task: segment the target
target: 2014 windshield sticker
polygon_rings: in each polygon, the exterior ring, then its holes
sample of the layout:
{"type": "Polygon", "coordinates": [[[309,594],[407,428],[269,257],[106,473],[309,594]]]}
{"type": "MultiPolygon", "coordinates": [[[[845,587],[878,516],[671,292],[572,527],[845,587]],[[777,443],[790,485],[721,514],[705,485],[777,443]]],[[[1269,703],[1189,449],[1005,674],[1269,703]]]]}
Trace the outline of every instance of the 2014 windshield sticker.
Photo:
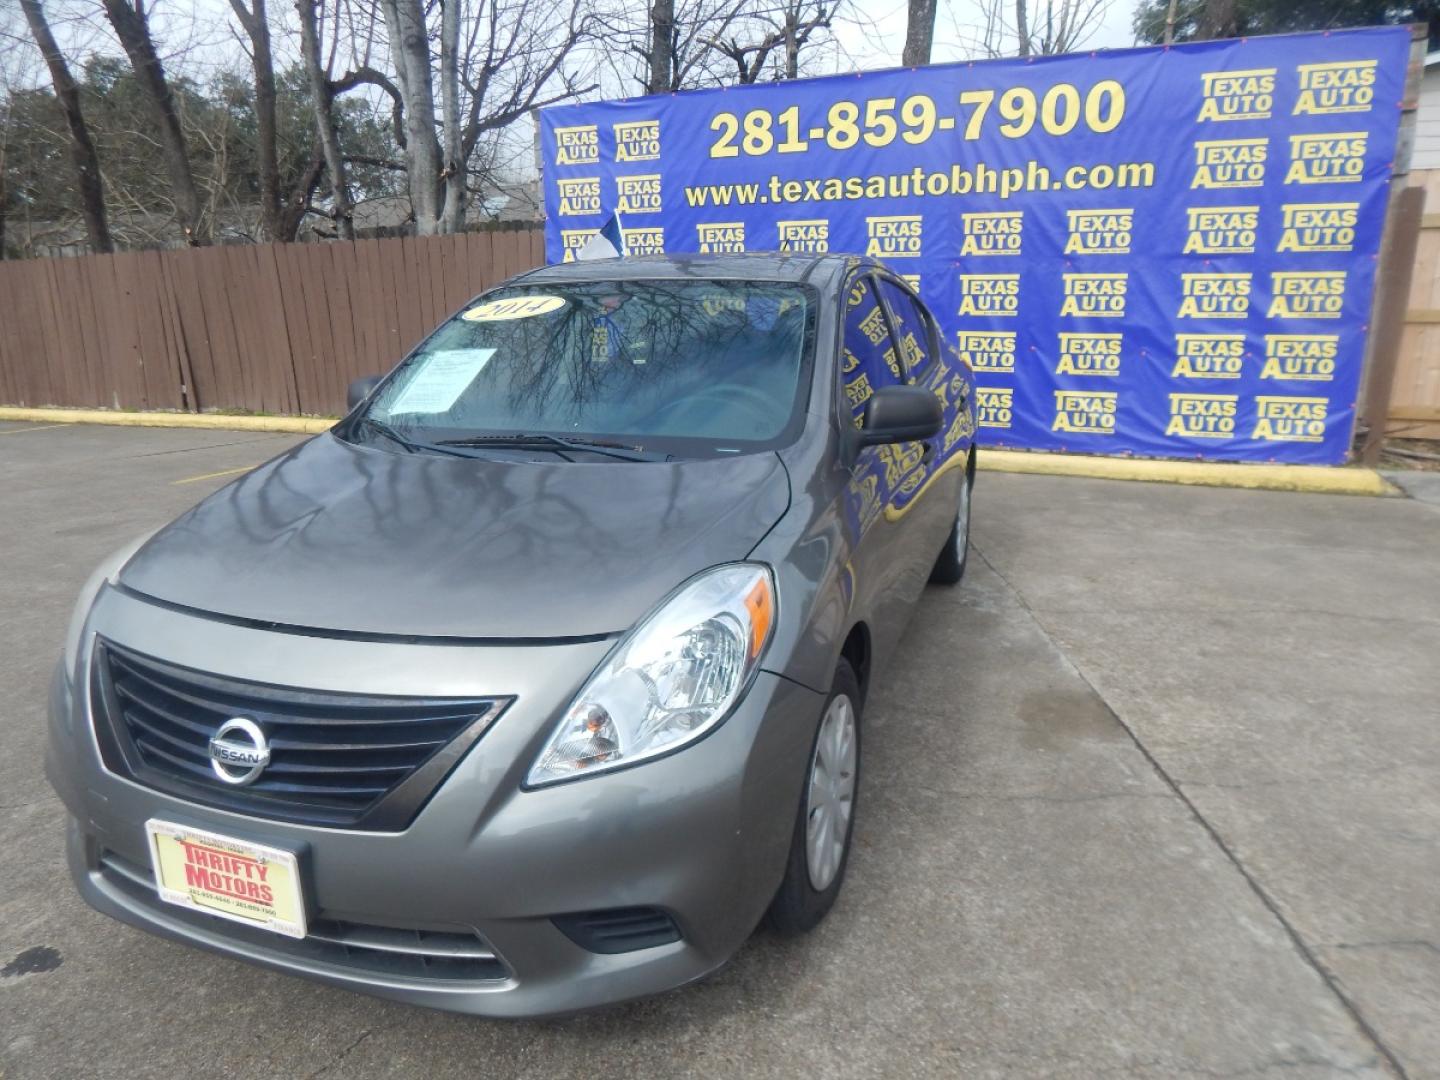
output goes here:
{"type": "Polygon", "coordinates": [[[564,297],[552,295],[529,295],[498,299],[485,302],[463,313],[461,317],[464,321],[479,322],[505,321],[532,317],[549,313],[565,306],[567,301],[564,297]]]}

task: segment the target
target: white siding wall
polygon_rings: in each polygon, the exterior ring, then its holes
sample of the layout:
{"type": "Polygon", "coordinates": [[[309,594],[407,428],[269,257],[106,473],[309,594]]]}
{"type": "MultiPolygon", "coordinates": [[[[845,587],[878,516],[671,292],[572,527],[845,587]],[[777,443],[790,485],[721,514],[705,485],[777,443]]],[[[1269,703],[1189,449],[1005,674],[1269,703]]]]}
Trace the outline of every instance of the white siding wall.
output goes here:
{"type": "Polygon", "coordinates": [[[1432,64],[1426,68],[1422,81],[1414,145],[1411,163],[1411,169],[1440,169],[1440,64],[1432,64]]]}

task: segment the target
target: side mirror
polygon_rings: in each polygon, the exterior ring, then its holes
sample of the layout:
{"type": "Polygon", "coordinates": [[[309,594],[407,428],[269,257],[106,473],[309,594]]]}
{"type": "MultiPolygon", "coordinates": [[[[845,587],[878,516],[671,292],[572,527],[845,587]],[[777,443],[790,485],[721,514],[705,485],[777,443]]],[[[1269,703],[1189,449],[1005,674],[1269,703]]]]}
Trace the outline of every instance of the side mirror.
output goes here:
{"type": "Polygon", "coordinates": [[[383,376],[368,376],[351,382],[348,387],[347,398],[347,410],[352,410],[362,402],[382,380],[383,376]]]}
{"type": "Polygon", "coordinates": [[[923,441],[938,435],[943,427],[943,411],[939,399],[932,391],[919,386],[893,385],[881,388],[867,401],[859,434],[861,446],[923,441]]]}

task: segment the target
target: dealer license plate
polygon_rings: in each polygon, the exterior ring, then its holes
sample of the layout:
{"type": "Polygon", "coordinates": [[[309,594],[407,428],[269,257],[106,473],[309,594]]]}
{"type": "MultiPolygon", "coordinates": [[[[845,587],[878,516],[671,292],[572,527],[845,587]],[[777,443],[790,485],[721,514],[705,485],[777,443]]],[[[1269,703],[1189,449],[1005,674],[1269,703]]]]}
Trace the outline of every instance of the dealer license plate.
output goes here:
{"type": "Polygon", "coordinates": [[[157,890],[163,901],[296,938],[306,936],[305,914],[296,853],[151,818],[146,824],[157,890]]]}

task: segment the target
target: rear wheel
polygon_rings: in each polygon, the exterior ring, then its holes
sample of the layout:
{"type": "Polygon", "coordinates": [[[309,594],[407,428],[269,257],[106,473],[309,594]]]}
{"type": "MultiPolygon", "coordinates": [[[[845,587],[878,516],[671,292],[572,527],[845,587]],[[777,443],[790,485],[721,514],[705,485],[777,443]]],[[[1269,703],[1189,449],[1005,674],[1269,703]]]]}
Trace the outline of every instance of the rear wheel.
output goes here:
{"type": "Polygon", "coordinates": [[[860,696],[858,680],[848,661],[840,661],[813,743],[784,878],[769,910],[768,921],[774,929],[789,936],[804,933],[819,923],[832,907],[843,883],[852,838],[860,762],[860,696]]]}
{"type": "Polygon", "coordinates": [[[945,545],[937,557],[930,576],[930,582],[938,584],[953,585],[959,583],[964,575],[967,563],[971,517],[971,498],[974,476],[973,459],[967,466],[956,518],[945,545]]]}

